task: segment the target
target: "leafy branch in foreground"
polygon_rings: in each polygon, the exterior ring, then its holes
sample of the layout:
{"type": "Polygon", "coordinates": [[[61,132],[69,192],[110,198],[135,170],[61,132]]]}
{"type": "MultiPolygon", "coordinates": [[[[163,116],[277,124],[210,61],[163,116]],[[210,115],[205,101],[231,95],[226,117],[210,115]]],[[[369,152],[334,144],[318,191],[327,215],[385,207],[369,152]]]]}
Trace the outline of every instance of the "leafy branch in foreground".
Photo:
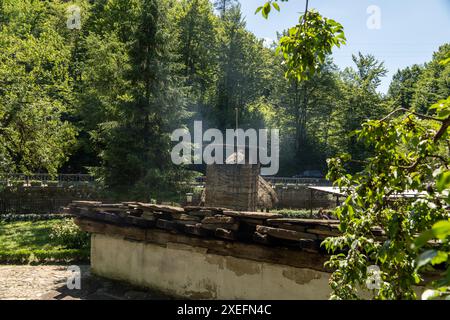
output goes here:
{"type": "MultiPolygon", "coordinates": [[[[438,266],[447,263],[447,268],[443,275],[443,278],[436,281],[432,284],[435,289],[426,290],[421,297],[426,300],[431,299],[445,297],[450,300],[450,219],[436,222],[432,228],[422,233],[416,240],[413,247],[419,250],[427,247],[431,239],[435,239],[437,244],[422,253],[418,258],[416,264],[417,269],[433,270],[433,266],[438,266]]],[[[443,192],[447,197],[447,204],[450,203],[450,172],[447,165],[439,175],[436,187],[439,192],[443,192]]],[[[441,119],[450,117],[450,97],[436,104],[432,108],[436,110],[437,116],[441,119]]],[[[439,63],[445,65],[450,64],[450,56],[439,63]]]]}
{"type": "MultiPolygon", "coordinates": [[[[324,17],[314,10],[308,10],[309,0],[306,0],[306,5],[304,14],[300,16],[298,24],[288,30],[286,34],[280,39],[277,52],[283,56],[287,69],[285,76],[299,81],[308,80],[319,71],[327,56],[331,54],[334,46],[339,47],[346,44],[346,39],[343,26],[339,23],[331,19],[324,17]]],[[[279,11],[280,9],[276,1],[269,1],[257,9],[256,13],[261,12],[263,17],[267,19],[272,7],[279,11]]],[[[280,0],[284,2],[288,0],[280,0]]]]}
{"type": "MultiPolygon", "coordinates": [[[[368,293],[375,299],[413,299],[417,297],[413,286],[423,282],[424,278],[417,266],[417,252],[415,244],[418,235],[434,226],[440,221],[449,219],[449,143],[448,128],[450,124],[450,98],[439,102],[431,108],[436,111],[434,116],[422,115],[418,113],[403,109],[396,110],[382,120],[369,121],[363,124],[363,128],[354,134],[373,152],[373,156],[368,158],[362,171],[352,175],[347,172],[346,165],[352,160],[347,154],[329,161],[329,177],[347,196],[345,202],[336,210],[343,236],[336,238],[329,238],[324,241],[325,247],[334,253],[327,264],[335,270],[330,281],[334,299],[354,299],[367,297],[368,293]],[[370,280],[367,269],[372,265],[376,265],[381,269],[379,289],[371,291],[365,288],[366,281],[370,280]],[[381,237],[374,233],[374,229],[380,229],[384,232],[381,237]],[[414,193],[414,198],[404,195],[414,193]]],[[[441,264],[449,259],[438,249],[433,262],[441,264]]],[[[439,242],[433,244],[445,248],[449,246],[439,242]]],[[[434,245],[425,241],[423,245],[427,247],[434,245]]],[[[433,232],[434,236],[444,236],[433,232]]]]}
{"type": "MultiPolygon", "coordinates": [[[[263,5],[259,7],[258,7],[255,13],[256,14],[260,12],[265,19],[267,19],[272,8],[272,6],[275,10],[280,11],[280,7],[278,3],[276,2],[279,0],[271,1],[273,0],[269,1],[268,1],[263,5]]],[[[280,0],[280,2],[286,2],[289,0],[280,0]]]]}
{"type": "MultiPolygon", "coordinates": [[[[431,239],[436,239],[440,246],[435,246],[423,252],[417,259],[417,269],[434,270],[434,267],[441,265],[447,262],[447,266],[450,256],[450,220],[446,221],[445,220],[435,223],[431,229],[424,232],[416,240],[414,247],[420,249],[427,246],[430,242],[431,239]]],[[[435,289],[427,289],[422,295],[422,299],[426,300],[431,299],[444,297],[445,296],[448,301],[450,298],[450,268],[448,265],[446,270],[443,274],[443,278],[436,281],[432,284],[435,289]]],[[[450,188],[450,175],[448,171],[447,174],[442,176],[440,183],[448,189],[450,188]]]]}

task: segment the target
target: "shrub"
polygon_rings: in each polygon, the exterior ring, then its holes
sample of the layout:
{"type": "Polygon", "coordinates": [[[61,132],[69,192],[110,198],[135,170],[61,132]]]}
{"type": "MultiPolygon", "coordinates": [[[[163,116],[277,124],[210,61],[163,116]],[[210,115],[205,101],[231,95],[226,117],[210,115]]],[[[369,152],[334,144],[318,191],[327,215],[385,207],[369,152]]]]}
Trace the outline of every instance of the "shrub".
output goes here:
{"type": "Polygon", "coordinates": [[[56,243],[69,249],[78,249],[85,248],[89,247],[90,243],[90,238],[88,233],[81,231],[77,225],[73,222],[73,218],[60,221],[53,226],[51,230],[50,239],[56,242],[56,243]]]}

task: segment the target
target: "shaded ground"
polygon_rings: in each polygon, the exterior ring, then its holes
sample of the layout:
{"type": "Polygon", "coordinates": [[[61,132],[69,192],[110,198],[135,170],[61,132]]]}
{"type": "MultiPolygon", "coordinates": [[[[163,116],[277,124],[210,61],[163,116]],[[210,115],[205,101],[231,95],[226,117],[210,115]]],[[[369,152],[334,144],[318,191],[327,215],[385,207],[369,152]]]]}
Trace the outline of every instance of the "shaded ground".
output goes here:
{"type": "Polygon", "coordinates": [[[134,287],[127,284],[98,277],[91,274],[87,265],[80,266],[81,272],[81,290],[74,289],[70,290],[67,286],[67,279],[72,273],[67,270],[67,266],[47,266],[0,265],[0,299],[41,300],[149,300],[168,299],[164,295],[134,287]]]}

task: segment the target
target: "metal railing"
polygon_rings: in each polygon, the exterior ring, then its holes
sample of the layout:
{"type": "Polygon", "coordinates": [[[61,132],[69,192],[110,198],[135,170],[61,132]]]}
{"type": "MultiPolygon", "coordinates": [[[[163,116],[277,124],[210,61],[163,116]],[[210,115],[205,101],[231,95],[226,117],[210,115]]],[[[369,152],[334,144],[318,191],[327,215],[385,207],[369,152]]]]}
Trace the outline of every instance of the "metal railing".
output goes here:
{"type": "MultiPolygon", "coordinates": [[[[331,186],[332,184],[329,180],[322,178],[299,178],[279,177],[263,177],[266,181],[273,185],[313,185],[327,186],[331,186]]],[[[206,182],[206,177],[204,176],[196,179],[197,182],[203,184],[206,182]]]]}
{"type": "Polygon", "coordinates": [[[40,184],[46,186],[50,184],[54,184],[59,186],[68,185],[91,184],[95,183],[94,177],[88,174],[59,174],[55,176],[51,176],[50,174],[41,173],[27,174],[17,173],[0,176],[0,183],[11,186],[16,185],[30,186],[34,183],[40,184]]]}
{"type": "MultiPolygon", "coordinates": [[[[95,180],[94,177],[88,174],[59,174],[53,177],[51,175],[47,174],[36,173],[27,175],[19,173],[0,176],[0,183],[10,185],[18,184],[22,183],[26,186],[30,185],[33,182],[41,182],[42,185],[54,184],[61,185],[95,184],[95,180]]],[[[264,177],[265,180],[273,185],[311,185],[330,186],[331,182],[323,178],[301,178],[279,177],[264,177]]],[[[205,184],[206,180],[205,176],[196,179],[196,182],[200,184],[205,184]]]]}

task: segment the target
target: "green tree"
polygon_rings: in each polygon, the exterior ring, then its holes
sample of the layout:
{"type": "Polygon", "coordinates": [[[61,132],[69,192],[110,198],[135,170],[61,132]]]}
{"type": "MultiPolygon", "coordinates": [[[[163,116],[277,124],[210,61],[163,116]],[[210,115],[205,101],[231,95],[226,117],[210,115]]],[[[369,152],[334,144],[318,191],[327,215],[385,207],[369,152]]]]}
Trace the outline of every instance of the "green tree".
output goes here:
{"type": "MultiPolygon", "coordinates": [[[[383,65],[370,56],[353,57],[358,70],[346,70],[342,75],[342,90],[344,98],[333,116],[336,125],[343,123],[341,136],[362,124],[362,129],[354,132],[352,141],[342,141],[336,144],[351,152],[329,160],[329,177],[346,195],[345,202],[336,210],[343,236],[328,238],[324,243],[325,247],[334,253],[327,265],[334,270],[330,283],[333,290],[332,299],[350,299],[361,298],[368,293],[378,299],[406,299],[417,298],[412,286],[423,280],[420,268],[428,264],[439,265],[446,263],[447,269],[438,292],[432,292],[431,296],[447,295],[450,276],[448,269],[449,257],[448,238],[450,234],[448,205],[450,204],[449,191],[450,175],[448,171],[450,155],[448,129],[450,125],[450,98],[443,100],[447,97],[448,81],[446,70],[449,56],[441,52],[441,56],[425,68],[417,86],[420,90],[415,95],[416,108],[398,108],[380,120],[374,120],[384,109],[382,97],[375,91],[386,72],[383,65]],[[371,292],[367,285],[371,280],[368,267],[375,264],[381,269],[379,287],[371,292]],[[352,148],[357,142],[371,152],[363,155],[352,148]],[[418,258],[417,247],[429,249],[418,258]],[[360,166],[360,171],[353,173],[355,159],[360,166]],[[435,237],[442,242],[427,242],[435,237]],[[425,110],[427,114],[418,113],[419,109],[425,110]],[[413,192],[414,197],[403,197],[413,192]],[[432,101],[439,101],[430,107],[432,101]]],[[[272,6],[279,10],[275,0],[257,9],[267,18],[272,6]]],[[[306,72],[308,61],[292,65],[293,72],[306,72]]],[[[302,40],[292,43],[290,50],[302,52],[302,40]]],[[[307,55],[314,51],[314,45],[305,48],[307,55]]],[[[288,56],[290,62],[295,61],[288,56]]]]}
{"type": "Polygon", "coordinates": [[[96,143],[101,165],[97,172],[109,189],[119,194],[147,200],[150,194],[157,195],[172,188],[176,191],[180,171],[171,162],[169,133],[179,126],[184,116],[184,92],[177,85],[179,81],[180,68],[173,53],[174,39],[169,32],[173,24],[167,17],[168,7],[172,2],[151,0],[128,2],[117,0],[108,2],[105,6],[98,8],[102,13],[93,19],[104,21],[121,21],[109,28],[97,25],[96,30],[88,35],[85,42],[87,52],[84,67],[84,87],[81,91],[80,98],[82,119],[93,118],[86,126],[89,130],[91,138],[96,143]]]}
{"type": "Polygon", "coordinates": [[[66,41],[67,31],[64,18],[64,6],[56,2],[23,1],[18,3],[6,0],[1,2],[2,18],[0,29],[0,44],[2,48],[0,56],[0,172],[27,172],[44,170],[54,175],[67,158],[75,139],[75,131],[72,125],[63,120],[66,114],[71,111],[72,101],[72,87],[70,79],[71,48],[70,43],[66,41]]]}
{"type": "MultiPolygon", "coordinates": [[[[444,275],[440,279],[433,282],[429,289],[423,292],[422,297],[423,300],[428,300],[437,298],[442,299],[444,296],[448,301],[450,298],[450,269],[449,265],[450,255],[450,219],[436,222],[430,229],[425,231],[415,240],[414,247],[422,251],[416,261],[416,270],[420,270],[421,272],[434,271],[442,271],[442,267],[438,267],[447,264],[447,270],[440,274],[444,275]],[[432,239],[441,244],[439,247],[429,245],[432,239]]],[[[449,177],[450,175],[448,171],[440,175],[438,183],[442,186],[439,191],[449,190],[450,188],[449,177]]]]}
{"type": "Polygon", "coordinates": [[[401,70],[400,70],[394,75],[388,91],[388,97],[395,102],[395,104],[404,108],[411,108],[412,106],[413,98],[416,91],[416,84],[421,76],[423,71],[423,67],[419,65],[414,65],[401,70]]]}
{"type": "MultiPolygon", "coordinates": [[[[415,241],[413,248],[418,252],[422,251],[416,262],[416,270],[421,271],[436,271],[435,268],[444,265],[448,268],[442,275],[442,277],[432,283],[432,288],[425,291],[422,296],[422,299],[431,299],[444,297],[450,300],[450,218],[448,213],[447,220],[438,221],[429,229],[423,232],[415,241]],[[429,244],[431,239],[435,239],[434,243],[429,244]]],[[[433,174],[436,184],[437,197],[441,198],[448,206],[450,203],[450,175],[448,153],[447,158],[443,158],[443,164],[433,174]]],[[[443,132],[443,139],[445,139],[447,133],[447,148],[448,146],[448,132],[450,113],[450,97],[432,106],[431,109],[435,111],[440,120],[445,119],[440,130],[443,132]]],[[[444,66],[450,65],[450,53],[439,63],[444,66]]]]}
{"type": "Polygon", "coordinates": [[[352,159],[348,154],[329,161],[330,168],[329,176],[347,195],[346,201],[335,211],[340,220],[341,237],[329,238],[325,241],[325,246],[335,252],[329,262],[329,266],[335,269],[330,283],[334,292],[333,297],[342,299],[361,298],[361,291],[369,277],[367,270],[368,266],[376,264],[381,270],[380,289],[372,291],[373,297],[380,299],[406,299],[417,298],[412,286],[422,281],[414,262],[418,255],[412,245],[420,233],[428,229],[441,219],[448,219],[448,189],[442,187],[440,178],[448,169],[449,160],[448,129],[450,122],[449,100],[440,102],[433,107],[437,112],[432,116],[423,115],[404,109],[397,109],[381,120],[373,120],[366,122],[358,133],[358,138],[374,151],[374,155],[366,159],[362,170],[354,175],[348,173],[344,166],[352,159]],[[402,193],[415,193],[415,198],[402,198],[402,193]],[[405,114],[397,117],[399,113],[405,114]]]}
{"type": "Polygon", "coordinates": [[[245,22],[242,17],[240,5],[232,7],[221,21],[219,29],[219,56],[218,79],[216,85],[216,92],[215,96],[214,109],[209,113],[212,117],[212,122],[216,124],[219,129],[234,128],[235,124],[235,110],[238,110],[242,124],[246,123],[248,119],[248,115],[246,106],[262,96],[265,96],[270,85],[270,80],[265,76],[269,66],[264,59],[267,55],[268,49],[263,46],[263,41],[258,39],[252,34],[245,30],[245,22]]]}
{"type": "Polygon", "coordinates": [[[188,110],[196,112],[202,112],[212,100],[214,93],[213,92],[217,76],[218,60],[217,58],[218,54],[217,31],[218,25],[217,18],[213,13],[213,8],[209,0],[182,0],[174,8],[173,13],[175,21],[175,25],[178,32],[178,39],[177,54],[180,56],[179,61],[182,65],[182,74],[185,79],[185,86],[189,89],[188,98],[188,110]]]}
{"type": "Polygon", "coordinates": [[[357,69],[348,68],[343,71],[341,75],[341,80],[340,91],[342,95],[338,102],[338,107],[333,111],[331,126],[332,133],[329,140],[334,149],[340,152],[347,152],[351,154],[356,161],[361,160],[368,156],[367,148],[363,145],[357,142],[355,136],[349,136],[349,134],[360,127],[360,124],[370,119],[376,119],[382,116],[386,111],[386,107],[382,96],[376,91],[380,83],[381,79],[387,72],[382,62],[377,61],[375,57],[371,55],[366,56],[361,54],[352,57],[357,69]]]}
{"type": "MultiPolygon", "coordinates": [[[[324,64],[327,56],[331,54],[334,47],[339,47],[347,42],[342,25],[334,20],[324,17],[318,11],[309,9],[309,0],[305,0],[305,11],[300,17],[297,25],[289,29],[285,35],[279,41],[277,52],[282,54],[287,66],[286,77],[297,79],[299,81],[308,79],[320,70],[322,64],[324,64]]],[[[279,11],[281,10],[276,0],[269,0],[264,5],[257,8],[256,13],[260,12],[264,18],[268,17],[272,7],[279,11]]],[[[280,0],[280,2],[286,2],[289,0],[280,0]]]]}
{"type": "Polygon", "coordinates": [[[302,170],[311,169],[322,170],[326,168],[326,159],[328,155],[334,155],[333,151],[329,147],[329,141],[330,134],[329,125],[332,121],[331,117],[337,107],[337,101],[340,97],[339,74],[330,57],[320,71],[310,79],[300,82],[296,80],[283,78],[284,69],[280,70],[278,87],[275,94],[277,103],[280,107],[279,115],[283,118],[283,126],[281,126],[281,138],[283,156],[281,158],[283,166],[291,169],[283,174],[296,174],[302,170]]]}
{"type": "Polygon", "coordinates": [[[427,114],[429,106],[440,99],[444,99],[450,95],[450,88],[449,84],[450,78],[450,64],[445,65],[440,62],[450,54],[450,44],[446,44],[441,46],[438,51],[434,53],[432,61],[426,64],[424,69],[416,85],[416,89],[412,100],[412,106],[416,111],[427,114]]]}

